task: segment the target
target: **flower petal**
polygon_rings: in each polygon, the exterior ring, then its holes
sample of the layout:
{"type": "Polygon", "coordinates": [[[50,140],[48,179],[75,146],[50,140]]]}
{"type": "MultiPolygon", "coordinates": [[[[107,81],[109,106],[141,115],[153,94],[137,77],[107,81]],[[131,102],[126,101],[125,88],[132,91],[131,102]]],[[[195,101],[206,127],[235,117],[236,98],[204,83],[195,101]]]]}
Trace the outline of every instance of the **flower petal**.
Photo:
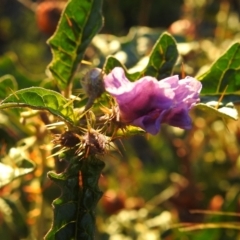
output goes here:
{"type": "Polygon", "coordinates": [[[199,96],[202,86],[199,81],[191,77],[186,77],[185,79],[179,80],[177,75],[166,78],[160,81],[150,76],[145,76],[134,82],[130,82],[126,77],[123,68],[115,67],[112,72],[104,77],[105,90],[116,99],[120,113],[120,121],[124,123],[134,125],[142,128],[146,131],[152,134],[156,134],[160,129],[161,123],[167,123],[171,125],[185,129],[189,129],[191,126],[191,119],[188,114],[189,111],[196,102],[199,101],[199,96]]]}
{"type": "Polygon", "coordinates": [[[107,75],[105,75],[104,79],[104,83],[106,91],[110,93],[111,95],[116,96],[121,94],[125,92],[129,92],[132,90],[133,86],[130,81],[126,78],[125,73],[123,69],[119,67],[117,67],[113,69],[112,72],[107,75]]]}
{"type": "Polygon", "coordinates": [[[191,118],[190,118],[188,113],[188,109],[185,109],[180,106],[179,106],[167,111],[166,111],[162,119],[162,123],[166,123],[172,126],[178,127],[184,129],[190,129],[192,126],[192,122],[191,118]]]}

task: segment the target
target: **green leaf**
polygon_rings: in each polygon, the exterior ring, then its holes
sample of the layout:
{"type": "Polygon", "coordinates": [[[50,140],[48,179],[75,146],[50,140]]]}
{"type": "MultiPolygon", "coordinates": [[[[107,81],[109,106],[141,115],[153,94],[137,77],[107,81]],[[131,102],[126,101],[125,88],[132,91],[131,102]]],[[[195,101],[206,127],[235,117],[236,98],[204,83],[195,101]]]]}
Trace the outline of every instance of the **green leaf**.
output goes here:
{"type": "Polygon", "coordinates": [[[56,174],[52,172],[48,173],[49,178],[57,184],[61,189],[62,193],[60,197],[53,202],[54,220],[51,228],[45,237],[46,240],[54,240],[59,239],[64,240],[87,239],[94,239],[95,225],[95,208],[97,203],[103,194],[99,189],[98,182],[100,175],[105,164],[94,157],[90,157],[85,159],[80,160],[76,157],[71,159],[69,166],[62,174],[56,174]],[[83,179],[81,183],[79,183],[79,178],[83,179]],[[81,177],[79,176],[79,172],[81,172],[81,177]]]}
{"type": "Polygon", "coordinates": [[[10,149],[8,155],[1,159],[0,166],[0,173],[1,171],[0,180],[0,187],[2,187],[10,183],[16,178],[20,177],[31,172],[35,169],[35,163],[25,157],[25,150],[26,150],[35,142],[35,138],[29,138],[21,140],[18,144],[19,146],[10,149]]]}
{"type": "Polygon", "coordinates": [[[47,234],[44,239],[49,240],[54,240],[58,239],[65,240],[70,239],[68,240],[74,239],[75,231],[75,222],[77,218],[78,201],[79,193],[79,185],[78,174],[81,169],[80,160],[78,164],[74,164],[69,166],[69,167],[65,172],[58,174],[51,172],[48,173],[48,177],[58,185],[61,189],[61,195],[58,199],[54,200],[53,205],[54,206],[53,211],[54,213],[52,226],[50,230],[47,234]]]}
{"type": "Polygon", "coordinates": [[[141,73],[142,77],[147,75],[152,76],[160,80],[171,75],[178,56],[178,52],[176,42],[172,36],[168,33],[164,32],[155,44],[150,55],[149,63],[146,67],[141,73]]]}
{"type": "Polygon", "coordinates": [[[240,84],[240,43],[235,43],[219,58],[216,60],[208,71],[201,75],[196,77],[196,78],[200,80],[203,86],[201,93],[202,99],[201,103],[196,106],[201,109],[210,113],[214,113],[218,116],[224,118],[230,118],[236,120],[238,119],[238,111],[233,107],[229,107],[228,103],[232,103],[239,102],[240,84]],[[215,106],[211,106],[212,100],[209,105],[209,100],[204,105],[204,98],[213,99],[216,97],[221,100],[222,96],[223,95],[222,103],[225,103],[225,106],[215,107],[220,104],[216,102],[215,106]]]}
{"type": "Polygon", "coordinates": [[[68,100],[58,93],[54,91],[38,87],[33,87],[31,88],[25,89],[17,91],[6,98],[2,101],[0,105],[0,109],[16,107],[28,107],[33,109],[46,110],[55,115],[68,122],[72,124],[74,123],[74,117],[73,108],[71,104],[69,104],[68,100]]]}
{"type": "Polygon", "coordinates": [[[0,99],[4,99],[5,98],[11,93],[13,92],[11,91],[16,91],[17,89],[17,83],[14,77],[10,75],[5,75],[2,77],[0,77],[0,99]]]}
{"type": "Polygon", "coordinates": [[[225,94],[235,93],[240,90],[240,43],[235,43],[218,59],[214,62],[211,68],[205,73],[197,77],[203,84],[203,88],[200,94],[204,95],[211,94],[211,95],[223,93],[226,88],[225,94]]]}
{"type": "Polygon", "coordinates": [[[102,0],[70,0],[62,14],[58,27],[56,31],[52,37],[47,41],[51,47],[53,55],[53,59],[49,66],[49,68],[61,89],[65,89],[71,82],[73,78],[75,72],[77,68],[83,57],[85,51],[92,39],[101,28],[103,23],[103,20],[101,12],[102,4],[102,0]]]}

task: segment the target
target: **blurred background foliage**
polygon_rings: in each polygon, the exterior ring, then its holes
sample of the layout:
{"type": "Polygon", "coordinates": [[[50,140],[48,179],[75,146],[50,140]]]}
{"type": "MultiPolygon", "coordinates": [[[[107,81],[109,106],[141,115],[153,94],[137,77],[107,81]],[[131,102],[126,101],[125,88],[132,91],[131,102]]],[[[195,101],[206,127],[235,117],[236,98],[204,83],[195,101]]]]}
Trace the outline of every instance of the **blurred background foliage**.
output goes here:
{"type": "MultiPolygon", "coordinates": [[[[193,120],[193,128],[189,131],[184,131],[164,125],[161,131],[156,137],[136,136],[126,139],[116,140],[117,150],[109,153],[105,158],[106,166],[100,182],[104,195],[97,209],[97,228],[96,239],[133,239],[230,240],[240,239],[240,134],[239,121],[223,120],[193,109],[191,113],[193,120]]],[[[184,62],[184,73],[195,77],[216,60],[233,42],[240,40],[240,26],[239,22],[240,0],[167,0],[135,0],[129,1],[105,0],[103,8],[105,19],[105,24],[100,34],[94,38],[86,53],[86,59],[94,66],[101,66],[108,55],[114,56],[132,70],[138,68],[148,60],[148,54],[160,34],[167,30],[177,39],[180,56],[173,73],[182,74],[181,63],[184,62]]],[[[42,239],[50,227],[52,216],[51,203],[60,193],[58,188],[52,184],[46,175],[49,170],[54,169],[59,173],[66,166],[56,158],[47,158],[51,153],[53,135],[59,130],[48,130],[45,125],[52,120],[46,113],[26,109],[22,111],[16,109],[0,111],[0,233],[1,239],[13,240],[22,239],[32,240],[42,239]]],[[[46,41],[53,33],[65,1],[0,0],[0,84],[6,84],[6,92],[0,93],[1,100],[13,90],[34,86],[44,86],[50,88],[55,88],[54,84],[48,80],[48,73],[44,71],[51,60],[51,54],[46,41]]]]}

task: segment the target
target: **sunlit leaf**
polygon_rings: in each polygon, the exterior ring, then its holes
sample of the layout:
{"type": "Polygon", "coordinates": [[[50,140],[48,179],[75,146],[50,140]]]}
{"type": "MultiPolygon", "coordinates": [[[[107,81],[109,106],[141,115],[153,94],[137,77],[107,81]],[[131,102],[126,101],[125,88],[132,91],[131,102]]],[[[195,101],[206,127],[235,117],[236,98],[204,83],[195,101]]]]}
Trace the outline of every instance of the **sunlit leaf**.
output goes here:
{"type": "Polygon", "coordinates": [[[101,10],[102,0],[90,0],[86,1],[74,0],[70,0],[62,14],[58,27],[54,35],[50,38],[48,42],[51,47],[53,55],[53,59],[49,66],[49,68],[61,89],[65,89],[72,80],[74,74],[79,64],[83,58],[84,53],[90,42],[102,26],[103,19],[102,17],[101,10]]]}
{"type": "Polygon", "coordinates": [[[203,87],[201,94],[205,95],[206,94],[216,94],[223,93],[226,88],[226,94],[235,93],[240,90],[240,43],[235,43],[218,59],[214,62],[211,68],[205,73],[196,78],[202,81],[203,87]]]}
{"type": "Polygon", "coordinates": [[[27,158],[25,154],[25,150],[26,150],[33,144],[34,140],[34,138],[30,138],[26,139],[23,139],[21,142],[22,145],[15,147],[11,148],[8,154],[8,155],[1,159],[0,166],[0,187],[2,187],[10,183],[16,178],[20,177],[31,172],[35,169],[35,163],[28,159],[27,158]]]}
{"type": "Polygon", "coordinates": [[[2,101],[0,105],[0,109],[18,107],[28,107],[34,109],[44,110],[48,111],[53,114],[66,121],[72,123],[74,122],[74,116],[72,104],[67,104],[70,102],[60,94],[54,91],[38,87],[29,88],[17,91],[6,98],[2,101]]]}
{"type": "Polygon", "coordinates": [[[215,102],[215,104],[212,104],[212,102],[210,102],[206,104],[202,103],[199,103],[195,106],[196,108],[208,113],[212,115],[213,114],[214,114],[219,117],[226,119],[231,118],[229,119],[237,120],[238,118],[238,111],[233,107],[235,106],[231,106],[225,105],[227,106],[221,106],[218,108],[217,109],[218,102],[215,102]]]}

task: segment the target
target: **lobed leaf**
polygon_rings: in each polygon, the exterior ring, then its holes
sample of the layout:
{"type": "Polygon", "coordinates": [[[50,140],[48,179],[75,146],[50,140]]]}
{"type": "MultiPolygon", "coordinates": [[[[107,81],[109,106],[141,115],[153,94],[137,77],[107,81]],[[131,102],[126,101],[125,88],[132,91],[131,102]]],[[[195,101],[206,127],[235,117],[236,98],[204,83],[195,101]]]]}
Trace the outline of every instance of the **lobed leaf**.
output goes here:
{"type": "Polygon", "coordinates": [[[60,94],[54,91],[38,87],[29,88],[17,91],[13,94],[10,95],[2,101],[0,105],[0,109],[10,108],[17,107],[28,107],[34,109],[45,110],[70,123],[74,124],[74,118],[73,107],[69,104],[67,99],[60,94]]]}
{"type": "Polygon", "coordinates": [[[52,62],[50,63],[49,68],[61,89],[65,89],[71,82],[75,72],[77,68],[83,57],[85,51],[92,39],[101,28],[103,21],[101,10],[102,0],[90,0],[86,1],[76,0],[70,0],[67,5],[63,12],[57,29],[53,36],[48,40],[48,42],[52,50],[53,56],[52,62]]]}
{"type": "Polygon", "coordinates": [[[103,194],[98,187],[98,181],[105,164],[94,157],[90,157],[85,159],[79,160],[78,157],[73,157],[67,170],[60,174],[56,174],[52,172],[48,173],[49,178],[57,184],[61,189],[62,195],[53,202],[54,210],[54,218],[52,226],[50,230],[45,237],[45,240],[54,240],[59,239],[63,240],[78,239],[94,239],[95,223],[95,208],[97,203],[103,194]],[[79,182],[81,177],[82,183],[79,182]]]}
{"type": "Polygon", "coordinates": [[[63,240],[74,239],[75,233],[75,222],[77,218],[78,200],[79,194],[78,173],[82,167],[78,165],[71,166],[71,164],[68,169],[64,172],[60,174],[57,174],[53,172],[48,172],[48,177],[58,185],[61,189],[61,195],[58,199],[54,200],[53,205],[54,206],[53,211],[54,214],[52,226],[50,230],[45,237],[46,240],[55,240],[59,239],[63,240]]]}

